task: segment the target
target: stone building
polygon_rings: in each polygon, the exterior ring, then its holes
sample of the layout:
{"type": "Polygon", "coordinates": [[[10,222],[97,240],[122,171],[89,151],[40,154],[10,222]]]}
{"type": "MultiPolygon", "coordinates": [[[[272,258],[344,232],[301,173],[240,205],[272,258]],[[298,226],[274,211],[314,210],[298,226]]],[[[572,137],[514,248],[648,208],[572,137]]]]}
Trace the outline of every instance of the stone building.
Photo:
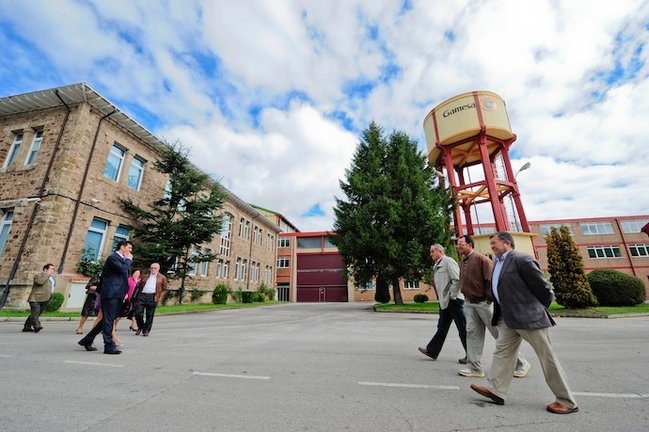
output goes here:
{"type": "MultiPolygon", "coordinates": [[[[0,280],[7,307],[24,307],[33,276],[45,263],[52,262],[57,268],[57,290],[65,294],[64,309],[73,310],[81,307],[86,279],[75,270],[83,253],[105,258],[118,240],[128,238],[137,222],[122,210],[120,198],[129,198],[142,207],[163,196],[168,178],[153,169],[153,163],[165,144],[85,83],[0,98],[0,280]]],[[[234,290],[256,290],[263,282],[273,287],[275,278],[276,240],[279,228],[260,214],[257,210],[224,188],[223,229],[210,243],[199,246],[219,255],[216,261],[197,264],[193,277],[185,283],[188,290],[197,289],[208,295],[218,283],[224,283],[234,290]]]]}

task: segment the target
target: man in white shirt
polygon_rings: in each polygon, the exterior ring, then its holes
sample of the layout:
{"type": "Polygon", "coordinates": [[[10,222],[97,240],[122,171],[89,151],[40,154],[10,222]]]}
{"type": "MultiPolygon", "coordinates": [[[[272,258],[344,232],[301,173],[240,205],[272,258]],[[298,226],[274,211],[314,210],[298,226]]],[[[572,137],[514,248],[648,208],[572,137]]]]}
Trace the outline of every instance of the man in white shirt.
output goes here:
{"type": "Polygon", "coordinates": [[[150,333],[156,307],[160,300],[162,293],[167,288],[167,278],[163,275],[159,273],[160,266],[157,262],[150,265],[150,272],[142,277],[140,282],[141,290],[137,298],[135,310],[135,315],[138,326],[138,329],[135,334],[137,335],[141,334],[146,337],[150,333]],[[143,318],[146,312],[146,319],[143,318]]]}

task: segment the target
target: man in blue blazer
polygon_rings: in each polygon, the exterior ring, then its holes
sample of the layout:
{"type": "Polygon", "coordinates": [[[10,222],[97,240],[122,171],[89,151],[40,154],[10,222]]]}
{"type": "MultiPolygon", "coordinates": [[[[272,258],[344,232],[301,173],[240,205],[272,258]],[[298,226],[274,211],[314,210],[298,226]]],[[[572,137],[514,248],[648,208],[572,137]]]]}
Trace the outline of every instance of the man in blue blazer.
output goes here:
{"type": "Polygon", "coordinates": [[[132,252],[132,243],[127,240],[122,240],[117,245],[116,251],[107,258],[102,271],[102,281],[99,293],[101,300],[102,318],[85,337],[77,343],[82,346],[88,351],[94,351],[97,349],[92,346],[94,339],[99,332],[102,332],[104,341],[104,354],[121,354],[121,351],[117,349],[112,337],[114,321],[118,314],[122,303],[128,291],[128,280],[130,267],[133,259],[132,252]]]}
{"type": "Polygon", "coordinates": [[[524,339],[532,346],[540,361],[546,382],[557,399],[545,407],[550,413],[565,414],[577,412],[578,408],[573,395],[569,388],[564,372],[554,352],[549,338],[548,329],[556,324],[547,311],[554,297],[552,288],[545,278],[537,261],[531,256],[514,251],[514,240],[510,233],[499,232],[492,235],[490,239],[490,246],[496,258],[492,278],[492,292],[494,300],[494,312],[492,324],[498,327],[498,337],[488,378],[488,387],[472,384],[470,388],[499,405],[503,405],[511,383],[520,344],[524,339]]]}

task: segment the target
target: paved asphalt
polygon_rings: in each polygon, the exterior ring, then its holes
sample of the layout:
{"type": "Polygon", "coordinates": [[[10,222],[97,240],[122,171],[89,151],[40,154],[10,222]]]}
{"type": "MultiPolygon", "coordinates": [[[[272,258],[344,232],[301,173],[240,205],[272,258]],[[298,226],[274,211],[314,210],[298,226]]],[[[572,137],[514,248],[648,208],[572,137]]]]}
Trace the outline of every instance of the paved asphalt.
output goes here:
{"type": "MultiPolygon", "coordinates": [[[[0,322],[0,432],[156,431],[267,431],[507,431],[649,431],[649,317],[614,319],[560,318],[551,333],[553,343],[581,407],[579,413],[561,416],[545,412],[545,405],[554,400],[542,377],[539,364],[528,344],[522,350],[533,365],[528,378],[515,380],[505,406],[496,406],[469,389],[469,383],[486,381],[459,377],[457,359],[463,355],[456,331],[453,327],[437,362],[418,354],[417,347],[426,344],[435,329],[437,315],[373,313],[368,304],[289,304],[250,309],[157,317],[150,337],[135,337],[122,322],[123,355],[103,355],[98,337],[99,352],[87,352],[76,344],[75,322],[44,321],[44,330],[37,334],[21,332],[21,322],[0,322]]],[[[490,365],[494,342],[488,339],[483,360],[490,365]]]]}

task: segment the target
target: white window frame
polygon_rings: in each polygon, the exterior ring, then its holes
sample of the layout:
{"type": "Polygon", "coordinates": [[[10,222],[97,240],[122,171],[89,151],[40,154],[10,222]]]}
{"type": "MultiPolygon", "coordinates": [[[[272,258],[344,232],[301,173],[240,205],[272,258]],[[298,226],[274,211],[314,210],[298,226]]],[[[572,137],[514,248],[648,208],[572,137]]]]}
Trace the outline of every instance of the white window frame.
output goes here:
{"type": "Polygon", "coordinates": [[[290,266],[290,257],[286,256],[281,256],[277,258],[277,268],[289,268],[290,266]]]}
{"type": "Polygon", "coordinates": [[[222,218],[221,236],[220,243],[220,255],[226,256],[230,256],[230,252],[232,229],[232,215],[228,213],[223,213],[222,218]]]}
{"type": "Polygon", "coordinates": [[[112,242],[112,250],[115,250],[117,243],[122,240],[129,240],[130,236],[130,227],[123,225],[118,225],[115,230],[115,231],[112,242]],[[123,233],[124,229],[126,232],[126,234],[123,233]],[[121,228],[122,232],[119,232],[121,228]]]}
{"type": "Polygon", "coordinates": [[[113,143],[105,164],[103,173],[105,177],[114,181],[119,181],[121,174],[126,153],[126,149],[122,148],[117,143],[113,143]],[[108,175],[107,170],[109,166],[109,162],[111,162],[111,158],[116,158],[118,164],[116,172],[114,176],[108,175]]]}
{"type": "MultiPolygon", "coordinates": [[[[201,261],[200,264],[200,276],[203,277],[207,277],[208,275],[209,265],[209,261],[201,261]]],[[[210,252],[210,250],[209,249],[205,249],[204,253],[209,254],[210,252]]]]}
{"type": "MultiPolygon", "coordinates": [[[[101,238],[99,246],[93,257],[93,259],[97,260],[101,259],[103,250],[105,243],[107,232],[110,225],[109,221],[99,218],[94,217],[91,222],[86,235],[90,232],[96,233],[101,235],[101,238]],[[103,229],[93,227],[92,224],[95,220],[101,222],[105,224],[105,228],[103,229]]],[[[85,246],[85,239],[84,241],[84,248],[85,246]]]]}
{"type": "Polygon", "coordinates": [[[24,163],[25,165],[29,165],[34,164],[42,143],[43,137],[43,130],[35,130],[34,136],[24,163]]]}
{"type": "Polygon", "coordinates": [[[622,259],[622,254],[621,249],[619,245],[600,245],[598,246],[588,246],[587,249],[588,257],[591,259],[622,259]]]}
{"type": "Polygon", "coordinates": [[[278,248],[286,248],[290,247],[290,237],[278,237],[278,248]]]}
{"type": "Polygon", "coordinates": [[[15,132],[14,138],[8,152],[7,153],[7,157],[4,164],[4,168],[9,167],[16,159],[22,145],[24,138],[24,132],[15,132]]]}
{"type": "Polygon", "coordinates": [[[218,259],[216,262],[215,274],[215,278],[221,278],[222,267],[223,265],[223,261],[222,259],[218,259]]]}
{"type": "Polygon", "coordinates": [[[129,169],[128,177],[127,182],[127,186],[131,189],[138,191],[140,190],[142,182],[144,172],[144,168],[146,161],[138,156],[132,158],[129,169]],[[136,171],[138,176],[137,177],[137,181],[135,185],[132,184],[131,179],[133,176],[134,171],[136,171]]]}
{"type": "Polygon", "coordinates": [[[0,221],[0,256],[4,253],[11,229],[13,220],[14,209],[5,209],[2,214],[2,218],[0,221]]]}
{"type": "Polygon", "coordinates": [[[612,223],[610,222],[585,222],[580,224],[580,228],[583,235],[595,235],[612,234],[614,233],[612,223]]]}
{"type": "Polygon", "coordinates": [[[636,258],[640,258],[649,257],[649,244],[647,243],[640,243],[636,244],[633,244],[629,245],[629,250],[631,257],[636,258]]]}
{"type": "Polygon", "coordinates": [[[404,289],[407,290],[416,290],[420,289],[420,281],[416,280],[415,281],[409,280],[411,281],[405,281],[404,284],[404,289]]]}
{"type": "Polygon", "coordinates": [[[222,272],[222,278],[227,279],[229,275],[229,266],[230,262],[229,260],[225,260],[223,263],[222,272]]]}
{"type": "Polygon", "coordinates": [[[556,228],[558,230],[563,226],[567,227],[571,236],[575,236],[571,225],[563,224],[541,224],[539,227],[540,234],[544,237],[550,234],[552,228],[556,228]]]}
{"type": "Polygon", "coordinates": [[[645,219],[636,219],[634,220],[621,220],[620,223],[623,233],[640,233],[643,226],[649,223],[649,220],[645,219]]]}
{"type": "Polygon", "coordinates": [[[234,279],[235,280],[239,280],[241,272],[241,258],[239,257],[238,256],[235,262],[234,279]]]}

